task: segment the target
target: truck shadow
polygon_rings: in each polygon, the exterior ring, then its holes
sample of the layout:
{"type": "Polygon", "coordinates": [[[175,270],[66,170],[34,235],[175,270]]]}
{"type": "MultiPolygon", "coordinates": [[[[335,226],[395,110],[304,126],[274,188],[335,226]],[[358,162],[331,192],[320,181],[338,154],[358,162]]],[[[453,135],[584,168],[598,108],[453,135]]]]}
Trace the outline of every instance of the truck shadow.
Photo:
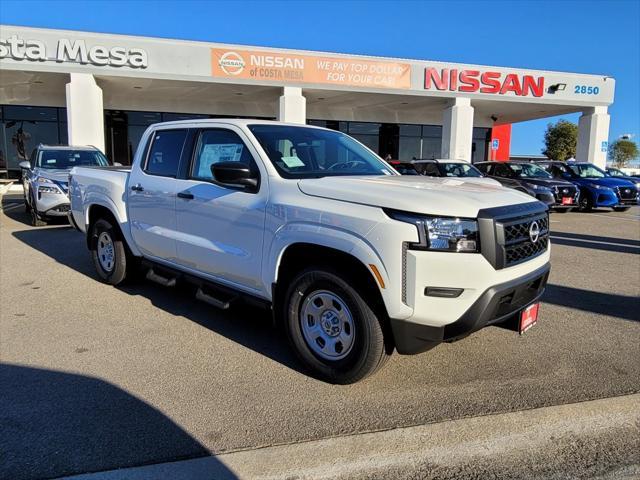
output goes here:
{"type": "MultiPolygon", "coordinates": [[[[280,363],[289,368],[305,375],[309,374],[294,357],[287,345],[281,332],[274,328],[270,312],[259,308],[239,303],[232,305],[229,310],[218,310],[194,299],[194,294],[189,287],[179,284],[174,288],[167,288],[142,279],[116,288],[129,295],[146,297],[156,307],[177,316],[181,316],[260,354],[280,363]]],[[[55,228],[39,229],[35,228],[11,232],[14,237],[29,246],[45,254],[57,262],[84,275],[97,282],[93,264],[86,246],[84,236],[71,228],[55,228]]]]}
{"type": "MultiPolygon", "coordinates": [[[[204,446],[156,408],[113,384],[88,376],[11,364],[0,364],[0,457],[0,478],[25,479],[48,478],[128,467],[203,456],[211,454],[204,446]]],[[[210,476],[217,479],[233,479],[238,478],[221,462],[214,463],[210,476]]]]}
{"type": "Polygon", "coordinates": [[[588,290],[552,284],[548,284],[541,300],[547,303],[593,313],[616,317],[624,320],[640,322],[640,297],[635,297],[588,290]]]}
{"type": "Polygon", "coordinates": [[[611,237],[606,237],[591,235],[561,232],[551,232],[551,241],[553,245],[559,245],[613,252],[635,254],[640,254],[640,242],[636,240],[611,237]]]}

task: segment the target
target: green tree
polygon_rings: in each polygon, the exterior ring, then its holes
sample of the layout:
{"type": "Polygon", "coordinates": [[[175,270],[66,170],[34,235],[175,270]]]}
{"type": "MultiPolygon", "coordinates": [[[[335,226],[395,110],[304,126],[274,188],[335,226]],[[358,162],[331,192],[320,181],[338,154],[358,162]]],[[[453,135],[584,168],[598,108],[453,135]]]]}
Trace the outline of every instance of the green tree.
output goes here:
{"type": "Polygon", "coordinates": [[[635,142],[627,139],[617,139],[609,147],[609,159],[618,167],[624,167],[632,160],[639,157],[640,153],[638,147],[635,142]]]}
{"type": "Polygon", "coordinates": [[[575,158],[576,154],[578,131],[578,126],[571,122],[561,119],[555,124],[548,123],[544,137],[545,149],[541,152],[550,159],[564,161],[570,158],[575,158]]]}

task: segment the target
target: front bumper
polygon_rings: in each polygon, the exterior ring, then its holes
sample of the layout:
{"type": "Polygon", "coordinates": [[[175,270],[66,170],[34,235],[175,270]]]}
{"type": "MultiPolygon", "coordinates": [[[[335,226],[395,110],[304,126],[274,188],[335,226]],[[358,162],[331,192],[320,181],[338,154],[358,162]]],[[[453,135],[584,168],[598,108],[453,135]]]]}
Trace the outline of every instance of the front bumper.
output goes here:
{"type": "Polygon", "coordinates": [[[66,194],[36,193],[36,210],[40,215],[48,217],[66,217],[69,211],[70,203],[67,195],[66,194]]]}
{"type": "Polygon", "coordinates": [[[479,297],[455,322],[442,326],[433,326],[416,323],[405,320],[390,319],[397,352],[401,354],[414,354],[424,352],[443,342],[450,342],[458,340],[486,326],[493,325],[508,325],[519,315],[522,310],[539,299],[542,295],[547,282],[551,265],[547,262],[541,267],[523,276],[491,287],[482,293],[479,297]]]}
{"type": "Polygon", "coordinates": [[[602,189],[594,190],[593,196],[594,200],[593,204],[595,208],[596,207],[612,207],[618,205],[619,201],[618,197],[615,192],[611,189],[604,190],[602,189]]]}

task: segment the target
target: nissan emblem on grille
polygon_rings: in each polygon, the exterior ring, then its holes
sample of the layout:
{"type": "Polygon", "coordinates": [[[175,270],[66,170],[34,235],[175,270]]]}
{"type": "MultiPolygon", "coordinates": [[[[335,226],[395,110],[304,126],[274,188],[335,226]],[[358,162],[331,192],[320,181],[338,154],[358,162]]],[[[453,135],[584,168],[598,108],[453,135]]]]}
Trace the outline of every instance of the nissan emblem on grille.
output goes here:
{"type": "Polygon", "coordinates": [[[537,222],[538,221],[533,221],[530,226],[529,231],[529,236],[532,243],[536,243],[538,240],[540,233],[540,228],[537,222]]]}
{"type": "Polygon", "coordinates": [[[566,188],[565,187],[562,191],[564,192],[562,193],[569,193],[569,190],[566,188]]]}

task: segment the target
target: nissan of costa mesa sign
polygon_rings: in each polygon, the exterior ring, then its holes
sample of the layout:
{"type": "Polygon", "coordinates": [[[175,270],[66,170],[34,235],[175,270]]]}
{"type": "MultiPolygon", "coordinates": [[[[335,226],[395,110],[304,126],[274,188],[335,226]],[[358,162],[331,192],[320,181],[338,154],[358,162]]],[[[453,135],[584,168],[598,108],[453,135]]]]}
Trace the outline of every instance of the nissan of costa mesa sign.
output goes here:
{"type": "Polygon", "coordinates": [[[495,71],[467,70],[452,68],[441,68],[425,67],[424,89],[431,90],[489,94],[500,95],[512,95],[524,97],[530,96],[535,97],[542,97],[544,93],[545,78],[543,76],[525,75],[514,73],[507,73],[495,71]]]}
{"type": "Polygon", "coordinates": [[[302,83],[328,84],[374,88],[409,89],[411,85],[411,64],[392,61],[372,60],[350,57],[334,57],[278,52],[254,49],[250,50],[240,49],[229,50],[217,48],[211,48],[212,76],[224,78],[237,78],[251,80],[302,83]]]}
{"type": "Polygon", "coordinates": [[[66,62],[70,63],[89,64],[99,66],[125,67],[145,69],[148,65],[147,51],[137,48],[128,48],[119,46],[109,47],[98,45],[88,46],[84,40],[76,40],[62,39],[58,40],[55,52],[49,52],[45,43],[38,40],[26,40],[14,35],[6,39],[0,39],[0,59],[10,58],[14,60],[22,60],[39,62],[54,61],[60,63],[66,62]]]}

